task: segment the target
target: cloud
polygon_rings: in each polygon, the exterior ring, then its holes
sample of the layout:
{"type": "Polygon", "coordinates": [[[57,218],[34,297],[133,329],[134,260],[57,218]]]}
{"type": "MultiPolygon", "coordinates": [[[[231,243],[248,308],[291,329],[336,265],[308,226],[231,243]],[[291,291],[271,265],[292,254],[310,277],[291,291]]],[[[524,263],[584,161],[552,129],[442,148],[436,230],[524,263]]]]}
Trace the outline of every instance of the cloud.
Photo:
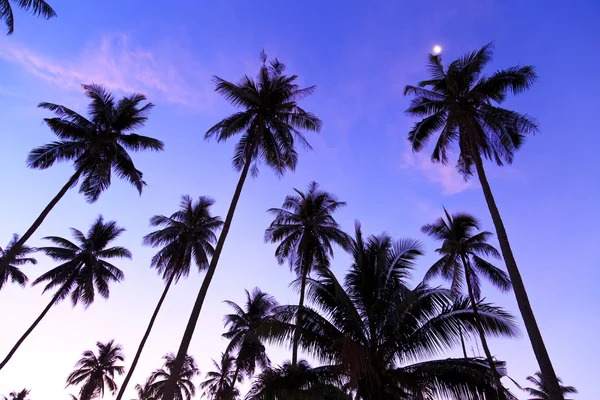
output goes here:
{"type": "Polygon", "coordinates": [[[467,181],[457,172],[455,166],[450,164],[446,165],[438,163],[433,163],[427,155],[423,153],[415,153],[408,150],[403,154],[401,168],[416,171],[430,182],[436,184],[442,188],[443,194],[450,195],[459,193],[468,189],[474,185],[472,179],[467,181]]]}
{"type": "Polygon", "coordinates": [[[114,34],[101,37],[98,41],[91,43],[79,54],[69,58],[39,53],[28,49],[24,46],[13,41],[3,41],[0,45],[0,57],[23,68],[36,77],[58,87],[79,91],[81,83],[96,83],[104,85],[108,89],[125,93],[142,92],[152,98],[159,98],[170,103],[181,105],[195,109],[205,109],[212,106],[214,95],[208,70],[196,60],[190,52],[174,43],[165,41],[156,43],[150,49],[135,44],[130,36],[125,34],[114,34]]]}

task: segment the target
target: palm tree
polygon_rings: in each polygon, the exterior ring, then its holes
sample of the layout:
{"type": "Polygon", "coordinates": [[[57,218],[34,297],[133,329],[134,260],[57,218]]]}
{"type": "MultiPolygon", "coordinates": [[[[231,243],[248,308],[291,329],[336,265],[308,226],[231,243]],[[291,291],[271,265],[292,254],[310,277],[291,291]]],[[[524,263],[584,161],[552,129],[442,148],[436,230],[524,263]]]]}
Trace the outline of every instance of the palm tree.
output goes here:
{"type": "Polygon", "coordinates": [[[231,301],[225,301],[234,311],[224,317],[225,325],[228,331],[222,336],[230,340],[226,353],[230,354],[236,350],[236,368],[231,382],[236,383],[240,374],[250,377],[254,374],[257,365],[262,369],[270,367],[270,361],[266,353],[266,349],[262,341],[262,332],[271,319],[273,308],[277,306],[275,298],[255,287],[251,294],[246,289],[246,303],[244,308],[231,301]]]}
{"type": "Polygon", "coordinates": [[[457,168],[467,179],[476,170],[497,234],[502,254],[511,280],[518,305],[538,363],[547,383],[552,400],[563,399],[553,367],[531,307],[525,287],[512,251],[505,228],[485,173],[483,158],[490,160],[499,165],[512,162],[515,152],[521,147],[525,135],[537,132],[537,125],[529,116],[500,107],[508,92],[518,94],[531,88],[537,77],[533,66],[518,66],[494,72],[491,76],[482,76],[483,69],[492,59],[493,50],[491,42],[479,50],[464,56],[446,66],[442,65],[441,55],[430,55],[428,65],[431,77],[415,86],[405,86],[405,94],[414,96],[406,113],[423,119],[415,124],[408,137],[415,152],[423,150],[431,137],[440,132],[432,154],[432,161],[446,164],[451,146],[456,142],[459,152],[457,168]]]}
{"type": "Polygon", "coordinates": [[[40,16],[46,19],[56,17],[56,13],[48,3],[44,0],[0,0],[0,20],[3,20],[7,28],[7,35],[11,35],[14,31],[14,20],[11,2],[16,2],[20,8],[31,13],[36,16],[40,16]]]}
{"type": "MultiPolygon", "coordinates": [[[[510,280],[506,273],[485,260],[482,256],[490,256],[501,260],[499,252],[486,241],[493,235],[486,231],[479,232],[479,223],[475,217],[465,213],[460,213],[451,215],[444,209],[446,219],[440,217],[434,224],[427,224],[420,228],[422,232],[442,242],[442,246],[435,251],[442,256],[427,272],[424,278],[424,282],[428,282],[438,275],[451,282],[451,291],[456,296],[462,294],[464,285],[466,284],[467,292],[475,317],[479,320],[477,304],[481,300],[480,275],[484,276],[491,284],[501,291],[506,292],[510,290],[511,286],[510,280]]],[[[480,323],[476,324],[484,352],[497,384],[499,396],[502,396],[500,376],[496,370],[494,360],[491,354],[483,328],[480,323]]]]}
{"type": "Polygon", "coordinates": [[[78,245],[62,237],[52,236],[43,238],[56,245],[56,247],[43,247],[38,249],[61,264],[38,277],[32,284],[36,285],[43,282],[48,282],[44,289],[44,293],[58,286],[58,289],[44,310],[12,348],[8,354],[0,364],[0,370],[4,367],[24,341],[31,333],[53,306],[70,295],[74,307],[80,302],[87,308],[94,302],[96,291],[107,300],[109,296],[109,283],[114,282],[120,282],[124,276],[122,271],[106,260],[116,258],[131,258],[131,252],[123,247],[118,246],[108,247],[125,229],[118,226],[115,221],[104,222],[103,217],[99,216],[90,227],[87,236],[77,229],[71,228],[72,234],[78,245]]]}
{"type": "Polygon", "coordinates": [[[135,388],[138,398],[133,400],[155,400],[155,397],[151,386],[153,382],[149,379],[148,378],[144,384],[144,385],[137,384],[136,383],[135,388]]]}
{"type": "MultiPolygon", "coordinates": [[[[541,372],[537,372],[532,376],[528,376],[526,379],[536,387],[527,387],[523,389],[528,392],[529,396],[531,396],[529,400],[549,400],[550,398],[548,391],[546,387],[543,382],[543,378],[541,372]]],[[[562,386],[562,382],[560,378],[558,378],[561,390],[563,396],[570,394],[577,394],[578,392],[576,388],[572,386],[562,386]]],[[[565,399],[566,400],[574,400],[572,399],[565,399]]]]}
{"type": "Polygon", "coordinates": [[[186,355],[183,367],[178,373],[174,370],[175,355],[171,353],[164,356],[165,362],[163,368],[157,370],[152,373],[150,380],[153,382],[150,387],[152,392],[156,398],[164,398],[166,390],[170,381],[175,380],[176,389],[173,395],[175,400],[190,400],[195,394],[195,387],[192,381],[193,377],[199,374],[199,371],[193,356],[186,355]]]}
{"type": "Polygon", "coordinates": [[[162,215],[156,215],[150,219],[150,225],[154,227],[162,227],[162,229],[152,232],[144,237],[144,244],[153,247],[162,247],[152,259],[151,266],[157,269],[166,283],[165,287],[138,348],[130,368],[118,394],[117,400],[121,400],[137,364],[163,302],[172,283],[177,281],[182,277],[188,277],[192,263],[195,263],[199,271],[207,269],[210,257],[214,251],[213,245],[216,241],[215,231],[222,226],[221,218],[210,215],[210,207],[215,203],[212,199],[202,196],[196,202],[189,196],[181,196],[180,209],[169,217],[162,215]]]}
{"type": "MultiPolygon", "coordinates": [[[[304,306],[306,282],[313,268],[328,268],[330,263],[330,257],[333,257],[333,244],[337,244],[345,249],[349,248],[350,237],[342,231],[332,214],[347,204],[336,200],[334,195],[319,189],[319,185],[315,182],[311,182],[306,193],[294,189],[297,195],[287,196],[281,208],[272,208],[268,210],[275,218],[265,233],[265,241],[273,243],[280,242],[275,253],[278,263],[282,264],[287,260],[300,282],[299,314],[296,318],[300,318],[304,306]]],[[[292,347],[292,366],[297,363],[298,340],[301,333],[299,329],[295,335],[292,347]]]]}
{"type": "MultiPolygon", "coordinates": [[[[9,394],[10,398],[10,400],[27,400],[27,396],[29,395],[30,391],[31,390],[24,389],[19,392],[12,392],[9,394]]],[[[9,398],[5,397],[4,396],[4,400],[9,400],[9,398]]]]}
{"type": "Polygon", "coordinates": [[[75,365],[75,370],[67,377],[67,386],[83,384],[80,391],[80,400],[89,400],[99,397],[104,397],[105,385],[112,394],[116,393],[117,385],[114,380],[115,374],[120,375],[124,374],[125,367],[116,363],[125,361],[121,345],[114,343],[114,339],[106,343],[97,342],[98,352],[98,356],[91,350],[87,350],[83,352],[83,356],[75,365]]]}
{"type": "Polygon", "coordinates": [[[28,166],[37,169],[46,169],[61,161],[73,161],[75,172],[68,181],[46,207],[30,227],[11,249],[0,263],[0,271],[4,270],[14,255],[30,238],[60,199],[82,178],[80,190],[88,202],[93,203],[99,198],[100,194],[110,186],[113,171],[121,178],[128,181],[141,193],[145,184],[141,171],[137,170],[128,151],[151,150],[163,150],[163,142],[131,132],[143,126],[153,105],[152,103],[141,104],[147,99],[143,94],[136,94],[123,98],[116,102],[113,96],[102,87],[97,85],[83,85],[84,93],[92,100],[87,110],[92,118],[88,119],[64,106],[50,103],[40,103],[38,107],[52,111],[57,117],[45,118],[45,122],[60,140],[36,148],[31,151],[28,158],[28,166]]]}
{"type": "MultiPolygon", "coordinates": [[[[12,259],[4,270],[0,270],[0,291],[10,278],[13,283],[17,283],[22,286],[25,286],[28,281],[27,277],[18,267],[28,264],[37,264],[37,259],[27,256],[37,250],[26,246],[22,246],[13,254],[12,259]]],[[[9,252],[10,254],[12,248],[18,240],[18,236],[15,234],[5,249],[0,248],[0,264],[5,257],[9,252]]]]}
{"type": "Polygon", "coordinates": [[[239,390],[235,387],[236,377],[233,369],[236,359],[227,353],[223,353],[219,364],[213,358],[212,362],[216,370],[208,372],[206,375],[206,379],[198,386],[204,391],[204,395],[213,400],[233,400],[239,397],[239,390]]]}
{"type": "MultiPolygon", "coordinates": [[[[263,64],[255,81],[246,75],[238,85],[215,76],[216,90],[235,106],[244,109],[219,122],[208,130],[205,136],[206,140],[215,137],[218,142],[225,141],[238,134],[242,135],[236,146],[233,161],[234,168],[241,173],[212,258],[202,285],[197,297],[179,348],[174,369],[178,372],[182,366],[209,287],[213,277],[248,173],[251,168],[254,175],[258,174],[258,164],[264,163],[273,169],[277,175],[283,175],[286,171],[295,169],[298,157],[295,146],[297,140],[307,147],[310,147],[301,130],[319,132],[322,122],[314,115],[300,108],[297,102],[315,91],[316,87],[301,88],[296,82],[297,75],[285,76],[285,66],[276,59],[267,66],[267,56],[262,52],[261,57],[263,64]]],[[[174,382],[171,382],[163,400],[173,400],[174,382]]]]}
{"type": "MultiPolygon", "coordinates": [[[[418,242],[408,239],[395,242],[385,234],[364,239],[359,226],[352,247],[353,263],[342,285],[330,269],[317,270],[318,278],[307,279],[307,297],[316,308],[305,308],[300,346],[327,365],[330,371],[340,374],[346,388],[354,393],[359,400],[389,400],[403,398],[426,399],[433,398],[462,399],[484,398],[491,399],[496,394],[488,363],[482,359],[468,358],[437,360],[435,356],[459,343],[459,332],[475,333],[477,322],[468,300],[454,298],[449,290],[441,288],[431,288],[422,283],[412,290],[407,286],[406,279],[421,251],[418,242]]],[[[479,304],[480,324],[488,335],[515,336],[516,325],[512,317],[501,309],[488,304],[479,304]]],[[[286,324],[293,320],[298,306],[282,306],[277,310],[279,319],[286,324]]],[[[276,343],[293,336],[293,326],[286,331],[272,336],[271,340],[276,343]]]]}

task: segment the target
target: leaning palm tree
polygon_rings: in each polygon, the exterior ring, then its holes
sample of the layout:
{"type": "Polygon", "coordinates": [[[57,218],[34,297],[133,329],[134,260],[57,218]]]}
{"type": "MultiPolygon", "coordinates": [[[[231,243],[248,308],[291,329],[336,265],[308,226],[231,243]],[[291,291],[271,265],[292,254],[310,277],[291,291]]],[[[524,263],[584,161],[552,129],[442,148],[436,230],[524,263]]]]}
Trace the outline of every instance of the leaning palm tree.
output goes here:
{"type": "Polygon", "coordinates": [[[46,19],[56,17],[56,13],[48,3],[44,0],[0,0],[0,20],[4,21],[7,28],[7,34],[10,35],[14,32],[14,20],[11,2],[15,2],[20,8],[31,13],[36,16],[40,16],[46,19]]]}
{"type": "MultiPolygon", "coordinates": [[[[27,400],[27,397],[31,391],[26,389],[24,389],[19,392],[12,392],[9,394],[10,398],[10,400],[27,400]]],[[[9,400],[9,398],[5,397],[4,396],[4,400],[9,400]]]]}
{"type": "Polygon", "coordinates": [[[236,351],[236,366],[232,381],[235,385],[241,372],[245,376],[251,377],[254,373],[257,365],[262,369],[270,367],[270,361],[266,353],[266,349],[262,341],[261,332],[271,320],[273,308],[277,306],[275,298],[256,287],[251,293],[246,290],[246,303],[244,308],[231,301],[224,302],[232,308],[233,312],[224,316],[225,325],[228,331],[222,336],[230,340],[226,353],[230,354],[236,351]]]}
{"type": "Polygon", "coordinates": [[[163,302],[172,283],[176,283],[182,277],[187,277],[194,262],[200,272],[208,267],[209,258],[214,252],[213,245],[216,241],[215,231],[222,226],[221,218],[210,215],[210,207],[215,203],[212,199],[202,196],[196,202],[189,196],[182,196],[179,210],[169,217],[162,215],[156,215],[150,219],[150,226],[163,228],[144,236],[144,245],[161,248],[153,258],[151,264],[161,274],[166,284],[135,355],[131,366],[118,393],[117,400],[121,400],[137,364],[163,302]]]}
{"type": "Polygon", "coordinates": [[[0,370],[4,367],[24,341],[31,333],[53,306],[70,295],[74,307],[80,302],[87,308],[94,302],[97,291],[106,300],[109,296],[109,283],[114,282],[120,282],[124,276],[122,271],[106,260],[117,258],[131,258],[130,250],[119,246],[109,247],[107,246],[125,231],[113,221],[104,222],[103,217],[99,216],[90,228],[87,235],[76,229],[70,228],[77,244],[61,237],[53,236],[45,237],[57,247],[42,247],[38,249],[61,264],[40,276],[34,281],[33,285],[48,282],[44,288],[44,293],[58,286],[58,289],[44,310],[12,348],[8,354],[0,364],[0,370]]]}
{"type": "Polygon", "coordinates": [[[61,105],[49,103],[40,103],[39,107],[52,111],[57,117],[44,119],[49,128],[61,139],[31,150],[28,159],[28,166],[37,169],[46,169],[61,161],[73,161],[75,172],[20,239],[16,243],[0,263],[0,271],[5,269],[14,256],[39,227],[50,212],[63,196],[82,179],[79,191],[83,194],[88,202],[93,203],[99,198],[100,194],[110,186],[112,173],[129,182],[141,193],[145,183],[141,172],[135,166],[128,151],[151,150],[161,151],[164,143],[156,139],[131,133],[144,125],[153,106],[152,103],[141,104],[147,99],[143,94],[135,94],[117,101],[103,87],[96,85],[83,85],[84,92],[91,100],[88,109],[91,118],[89,119],[61,105]]]}
{"type": "Polygon", "coordinates": [[[106,343],[97,342],[98,352],[98,356],[91,350],[87,350],[83,353],[83,357],[75,364],[75,370],[67,377],[67,386],[78,385],[82,384],[80,392],[80,400],[90,400],[99,397],[104,397],[105,385],[114,396],[118,387],[114,380],[115,374],[120,375],[124,373],[125,367],[117,364],[124,361],[124,355],[120,344],[115,344],[113,339],[106,343]]]}
{"type": "MultiPolygon", "coordinates": [[[[422,232],[442,242],[442,246],[435,251],[442,256],[427,272],[424,278],[424,282],[430,281],[438,275],[451,282],[451,291],[455,296],[462,295],[464,285],[476,319],[479,320],[478,304],[481,299],[480,275],[487,279],[491,284],[501,291],[506,292],[510,290],[511,286],[510,280],[506,273],[487,261],[482,257],[489,256],[497,259],[501,258],[499,253],[488,241],[492,234],[486,231],[480,231],[479,223],[475,217],[465,213],[450,214],[444,208],[445,218],[439,218],[434,224],[427,224],[420,228],[422,232]]],[[[476,323],[477,328],[484,352],[496,381],[499,395],[502,399],[502,391],[501,378],[496,370],[495,365],[483,328],[480,323],[476,323]]]]}
{"type": "MultiPolygon", "coordinates": [[[[251,169],[255,176],[258,172],[258,164],[263,163],[272,168],[277,175],[283,175],[286,171],[295,169],[298,158],[296,144],[297,140],[306,147],[310,147],[301,130],[312,131],[320,131],[321,121],[314,115],[298,107],[298,101],[314,92],[315,86],[302,88],[296,83],[297,75],[285,76],[285,66],[276,59],[267,65],[267,58],[263,51],[261,57],[263,64],[255,81],[246,75],[237,85],[215,76],[216,91],[224,96],[230,103],[243,109],[224,119],[209,129],[205,136],[206,140],[215,137],[218,142],[225,141],[240,133],[241,137],[236,146],[233,161],[234,168],[241,173],[211,261],[185,330],[174,367],[176,372],[181,369],[205,298],[216,269],[244,184],[251,169]]],[[[164,400],[173,400],[174,382],[171,382],[164,400]]]]}
{"type": "MultiPolygon", "coordinates": [[[[549,400],[550,398],[547,388],[544,384],[542,375],[540,372],[536,372],[533,376],[528,376],[526,379],[536,387],[527,387],[523,389],[531,396],[528,400],[549,400]]],[[[578,392],[576,388],[572,386],[562,386],[562,382],[560,378],[558,378],[562,394],[564,395],[573,394],[577,394],[578,392]]],[[[569,399],[565,398],[565,400],[572,400],[574,399],[569,399]]]]}
{"type": "Polygon", "coordinates": [[[516,263],[505,228],[485,173],[483,159],[491,160],[499,165],[512,162],[516,151],[521,147],[525,135],[535,133],[538,129],[536,123],[529,116],[500,107],[508,93],[518,94],[531,88],[537,77],[533,66],[518,66],[496,71],[490,76],[482,75],[483,68],[492,60],[492,44],[488,44],[479,50],[464,56],[446,66],[442,64],[441,55],[429,55],[428,68],[431,76],[417,85],[405,87],[405,94],[414,96],[406,113],[423,119],[415,124],[408,136],[414,152],[422,151],[435,133],[440,132],[431,157],[433,162],[447,163],[451,145],[456,144],[459,151],[457,169],[467,179],[476,170],[497,234],[502,254],[513,286],[516,299],[538,363],[548,385],[552,400],[563,399],[552,364],[533,313],[523,281],[516,263]]]}
{"type": "Polygon", "coordinates": [[[175,400],[190,400],[195,394],[195,386],[191,379],[200,373],[193,356],[186,355],[183,367],[178,373],[174,370],[175,359],[175,355],[171,353],[164,356],[165,362],[163,368],[157,370],[152,373],[150,379],[153,383],[150,387],[152,392],[157,399],[164,398],[166,390],[170,381],[173,380],[176,385],[176,389],[173,394],[175,400]]]}
{"type": "Polygon", "coordinates": [[[239,390],[235,386],[236,378],[234,370],[234,366],[236,362],[235,358],[226,353],[223,353],[219,364],[213,358],[212,362],[216,370],[208,372],[204,381],[199,386],[203,391],[205,396],[212,400],[233,400],[239,397],[239,390]]]}
{"type": "MultiPolygon", "coordinates": [[[[36,251],[36,249],[25,246],[21,246],[12,256],[12,260],[10,260],[7,266],[4,270],[0,270],[0,291],[10,278],[13,283],[17,283],[22,286],[25,286],[28,281],[27,276],[18,268],[27,264],[37,264],[37,259],[27,256],[36,251]]],[[[6,256],[11,250],[18,240],[18,236],[15,234],[5,249],[0,248],[0,264],[6,256]]]]}
{"type": "MultiPolygon", "coordinates": [[[[287,260],[300,282],[299,314],[296,318],[300,318],[304,306],[306,282],[313,268],[328,268],[330,263],[330,257],[333,257],[333,243],[347,250],[351,241],[349,236],[341,230],[333,216],[334,212],[347,204],[337,200],[334,195],[320,189],[316,182],[311,182],[306,193],[294,188],[297,195],[287,196],[281,208],[272,208],[268,210],[275,218],[265,233],[265,241],[273,243],[280,242],[275,253],[278,263],[282,264],[287,260]]],[[[301,333],[299,329],[295,336],[292,347],[292,366],[297,363],[298,340],[301,333]]]]}
{"type": "MultiPolygon", "coordinates": [[[[471,334],[477,332],[477,321],[468,300],[454,298],[449,290],[441,288],[431,288],[422,283],[412,290],[405,282],[421,250],[418,242],[408,239],[395,242],[385,234],[364,239],[358,226],[352,246],[353,262],[343,284],[339,282],[330,269],[317,270],[317,278],[307,279],[307,296],[314,308],[305,308],[300,346],[327,365],[332,373],[337,371],[346,388],[362,400],[423,399],[435,398],[458,399],[495,399],[495,386],[487,361],[478,358],[436,359],[435,356],[459,343],[459,331],[471,334]]],[[[479,304],[480,323],[486,334],[513,337],[516,333],[516,325],[512,317],[501,309],[488,304],[479,304]]],[[[278,317],[284,324],[293,321],[298,306],[283,306],[278,309],[278,317]]],[[[293,326],[286,331],[281,330],[270,338],[276,343],[293,337],[293,326]]]]}

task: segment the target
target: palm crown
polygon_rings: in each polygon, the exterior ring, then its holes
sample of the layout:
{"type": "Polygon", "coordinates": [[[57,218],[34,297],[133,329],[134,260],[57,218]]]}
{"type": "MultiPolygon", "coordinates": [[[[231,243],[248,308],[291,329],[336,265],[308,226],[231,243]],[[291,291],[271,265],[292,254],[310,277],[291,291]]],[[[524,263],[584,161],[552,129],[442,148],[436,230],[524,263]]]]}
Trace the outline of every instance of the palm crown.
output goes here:
{"type": "Polygon", "coordinates": [[[446,219],[440,217],[434,224],[426,224],[421,228],[422,232],[442,242],[442,246],[435,251],[442,256],[428,271],[424,277],[424,281],[429,281],[438,275],[451,282],[451,289],[454,295],[462,294],[465,280],[468,279],[473,291],[475,301],[481,298],[480,282],[479,275],[485,276],[497,289],[505,292],[511,289],[511,283],[507,274],[487,261],[482,257],[489,256],[497,259],[501,258],[499,252],[487,242],[493,234],[487,231],[479,231],[479,222],[475,217],[464,213],[450,214],[444,209],[446,219]]]}
{"type": "Polygon", "coordinates": [[[136,169],[128,151],[150,150],[163,151],[163,145],[161,141],[131,132],[144,125],[153,106],[152,103],[141,104],[147,99],[143,94],[135,94],[118,101],[100,85],[83,85],[84,93],[92,100],[87,110],[91,118],[89,119],[64,106],[51,103],[40,103],[39,107],[53,111],[57,117],[44,119],[46,123],[60,140],[34,149],[29,153],[28,164],[31,168],[46,169],[60,161],[73,161],[76,171],[84,178],[79,189],[89,202],[94,202],[110,184],[113,169],[119,177],[128,181],[141,193],[145,183],[142,177],[142,172],[136,169]]]}
{"type": "Polygon", "coordinates": [[[87,350],[83,353],[83,357],[76,363],[75,370],[67,377],[67,386],[83,384],[80,393],[80,400],[89,400],[97,396],[104,396],[105,385],[113,395],[117,389],[117,385],[114,380],[115,374],[119,375],[123,374],[125,367],[116,364],[124,361],[124,356],[120,345],[112,340],[106,343],[97,342],[98,352],[98,356],[92,350],[87,350]]]}
{"type": "Polygon", "coordinates": [[[70,294],[74,306],[81,301],[86,308],[94,302],[96,290],[104,299],[109,297],[109,285],[111,281],[120,282],[124,276],[122,271],[106,260],[116,258],[131,258],[131,252],[125,248],[120,246],[108,247],[109,243],[119,237],[124,230],[113,221],[104,222],[103,217],[99,216],[97,220],[93,223],[86,235],[77,229],[71,228],[72,234],[77,244],[61,237],[51,236],[44,238],[54,243],[57,247],[42,247],[38,249],[61,264],[37,278],[32,284],[36,285],[47,281],[44,292],[58,286],[55,296],[57,301],[65,298],[70,294]]]}
{"type": "MultiPolygon", "coordinates": [[[[541,372],[537,372],[532,376],[528,376],[526,379],[536,387],[530,387],[524,388],[530,396],[529,400],[547,400],[550,398],[547,391],[546,387],[543,382],[543,378],[541,372]]],[[[562,382],[559,377],[558,382],[559,382],[561,391],[563,395],[573,394],[577,394],[578,392],[576,388],[572,386],[562,386],[562,382]]],[[[565,400],[572,400],[574,399],[569,399],[565,398],[565,400]]]]}
{"type": "MultiPolygon", "coordinates": [[[[175,378],[177,390],[174,391],[174,400],[190,400],[195,394],[195,386],[192,380],[199,372],[195,361],[192,356],[186,355],[182,369],[175,378]]],[[[175,360],[175,354],[168,354],[163,357],[165,361],[163,368],[157,370],[152,373],[150,380],[153,382],[151,386],[152,390],[156,398],[162,398],[166,385],[173,373],[173,368],[175,360]]]]}
{"type": "Polygon", "coordinates": [[[316,87],[301,88],[296,82],[297,75],[285,76],[285,66],[276,59],[266,64],[267,58],[263,51],[261,57],[263,64],[256,80],[246,76],[237,84],[215,77],[216,91],[224,96],[232,105],[242,108],[242,110],[222,120],[207,131],[205,138],[215,137],[219,141],[224,141],[238,134],[242,135],[236,146],[233,161],[234,168],[239,171],[249,162],[253,163],[253,174],[257,173],[259,164],[264,163],[273,169],[278,175],[282,175],[287,169],[294,170],[296,166],[298,157],[295,147],[296,140],[306,146],[310,147],[301,130],[318,132],[321,127],[321,120],[313,114],[305,111],[297,105],[297,101],[313,93],[316,87]]]}
{"type": "Polygon", "coordinates": [[[421,82],[416,86],[405,86],[405,95],[412,95],[411,105],[407,110],[407,114],[424,119],[415,124],[408,136],[414,151],[421,151],[435,133],[440,132],[432,156],[433,161],[447,163],[449,148],[454,142],[458,142],[459,156],[458,163],[459,169],[465,176],[471,174],[474,161],[481,153],[485,158],[493,160],[499,165],[512,162],[514,153],[522,144],[524,135],[538,131],[536,123],[526,115],[499,107],[506,97],[507,92],[520,93],[530,88],[537,78],[533,66],[519,66],[497,71],[489,76],[482,76],[483,68],[492,60],[492,44],[490,43],[479,50],[464,56],[444,67],[440,55],[430,55],[428,66],[430,78],[421,82]]]}
{"type": "Polygon", "coordinates": [[[198,386],[204,391],[204,395],[213,400],[233,400],[239,396],[239,390],[235,388],[234,368],[235,364],[235,358],[227,353],[223,353],[219,364],[214,359],[212,361],[216,371],[211,371],[206,374],[206,379],[198,386]]]}
{"type": "Polygon", "coordinates": [[[209,258],[214,252],[213,245],[216,241],[215,231],[223,225],[220,217],[210,215],[210,207],[215,203],[212,199],[202,196],[195,202],[190,196],[182,196],[179,210],[168,217],[163,215],[156,215],[150,219],[150,225],[154,227],[161,227],[162,229],[152,232],[144,237],[144,244],[153,247],[163,246],[152,259],[152,264],[162,275],[165,280],[174,275],[176,282],[179,278],[188,276],[192,261],[194,261],[200,271],[208,267],[209,258]]]}
{"type": "MultiPolygon", "coordinates": [[[[10,398],[10,400],[27,400],[27,396],[29,395],[30,391],[31,390],[24,389],[19,392],[12,392],[9,394],[10,398]]],[[[9,398],[5,397],[4,396],[4,400],[9,400],[9,398]]]]}
{"type": "Polygon", "coordinates": [[[56,16],[55,12],[49,4],[44,0],[0,0],[0,20],[3,20],[7,28],[7,34],[10,35],[14,32],[14,20],[11,2],[15,2],[21,8],[32,13],[34,16],[43,16],[46,20],[56,16]]]}
{"type": "MultiPolygon", "coordinates": [[[[16,249],[14,254],[5,269],[0,269],[0,291],[10,278],[13,283],[17,283],[23,287],[28,281],[27,276],[18,268],[27,264],[37,264],[37,259],[27,256],[37,250],[27,246],[21,246],[16,249]]],[[[0,248],[0,263],[8,253],[13,251],[12,249],[18,241],[18,236],[13,234],[13,238],[5,249],[0,248]]]]}

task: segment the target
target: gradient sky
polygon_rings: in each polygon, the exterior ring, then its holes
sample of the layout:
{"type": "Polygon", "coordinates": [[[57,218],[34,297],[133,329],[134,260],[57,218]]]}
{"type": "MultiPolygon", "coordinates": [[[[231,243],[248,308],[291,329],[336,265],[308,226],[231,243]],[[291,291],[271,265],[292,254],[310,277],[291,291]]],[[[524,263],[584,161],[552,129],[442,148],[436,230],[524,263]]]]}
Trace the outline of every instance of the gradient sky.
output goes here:
{"type": "MultiPolygon", "coordinates": [[[[259,178],[248,180],[190,349],[205,374],[227,344],[221,337],[225,299],[242,302],[245,290],[258,286],[283,302],[297,302],[297,295],[287,287],[293,276],[274,261],[274,246],[263,243],[263,232],[271,220],[264,210],[279,205],[293,187],[303,189],[314,179],[349,205],[336,216],[344,228],[351,232],[355,218],[360,220],[366,233],[388,232],[394,236],[420,238],[428,251],[414,274],[416,282],[435,258],[436,244],[419,233],[420,226],[438,217],[444,204],[450,211],[467,211],[479,217],[485,229],[494,230],[478,182],[464,182],[451,167],[430,164],[427,154],[412,155],[405,136],[413,121],[404,114],[409,100],[402,95],[403,86],[426,77],[424,64],[433,44],[441,44],[445,61],[495,40],[496,50],[491,69],[531,63],[537,67],[539,82],[530,92],[506,101],[506,105],[536,117],[542,133],[529,139],[513,165],[501,169],[489,165],[488,174],[549,351],[558,374],[581,392],[577,399],[600,399],[597,371],[600,322],[599,268],[597,259],[600,182],[597,154],[600,142],[596,120],[600,42],[599,1],[431,0],[412,2],[381,1],[376,4],[354,1],[214,2],[82,1],[52,0],[59,17],[47,22],[16,11],[16,34],[0,38],[0,94],[2,195],[0,199],[0,240],[4,246],[13,232],[22,233],[73,172],[67,163],[45,171],[27,170],[24,159],[31,148],[55,139],[41,119],[50,114],[35,107],[41,101],[60,103],[84,112],[87,103],[78,85],[95,82],[120,95],[141,90],[157,105],[142,133],[164,140],[166,152],[133,155],[149,185],[140,198],[132,187],[118,180],[91,206],[74,190],[68,193],[29,242],[41,246],[45,235],[69,236],[68,227],[86,230],[99,213],[128,229],[118,242],[133,251],[134,259],[117,263],[126,274],[125,282],[112,286],[109,301],[98,300],[86,311],[66,301],[53,308],[0,375],[0,395],[28,387],[33,400],[60,400],[79,389],[63,387],[66,377],[84,350],[113,338],[124,346],[128,366],[164,285],[148,264],[154,251],[140,245],[151,215],[175,212],[181,194],[215,197],[214,213],[224,216],[237,179],[230,162],[234,143],[205,142],[202,135],[211,125],[235,110],[213,92],[210,77],[215,74],[232,81],[258,70],[260,49],[286,63],[305,85],[316,84],[319,90],[302,104],[324,120],[322,134],[308,136],[315,151],[302,153],[297,171],[279,179],[263,167],[259,178]]],[[[177,349],[202,277],[195,273],[170,291],[131,383],[141,383],[161,362],[161,355],[177,349]]],[[[11,286],[0,292],[0,353],[4,355],[52,297],[38,288],[11,286]]],[[[509,375],[520,382],[538,369],[527,339],[490,341],[493,354],[508,362],[509,375]]],[[[514,296],[483,288],[486,298],[518,314],[514,296]]],[[[32,280],[54,265],[40,254],[38,265],[24,269],[32,280]]],[[[341,277],[350,261],[340,250],[332,266],[341,277]]],[[[289,358],[288,350],[275,349],[270,353],[276,363],[289,358]]],[[[135,397],[132,384],[125,398],[135,397]]]]}

